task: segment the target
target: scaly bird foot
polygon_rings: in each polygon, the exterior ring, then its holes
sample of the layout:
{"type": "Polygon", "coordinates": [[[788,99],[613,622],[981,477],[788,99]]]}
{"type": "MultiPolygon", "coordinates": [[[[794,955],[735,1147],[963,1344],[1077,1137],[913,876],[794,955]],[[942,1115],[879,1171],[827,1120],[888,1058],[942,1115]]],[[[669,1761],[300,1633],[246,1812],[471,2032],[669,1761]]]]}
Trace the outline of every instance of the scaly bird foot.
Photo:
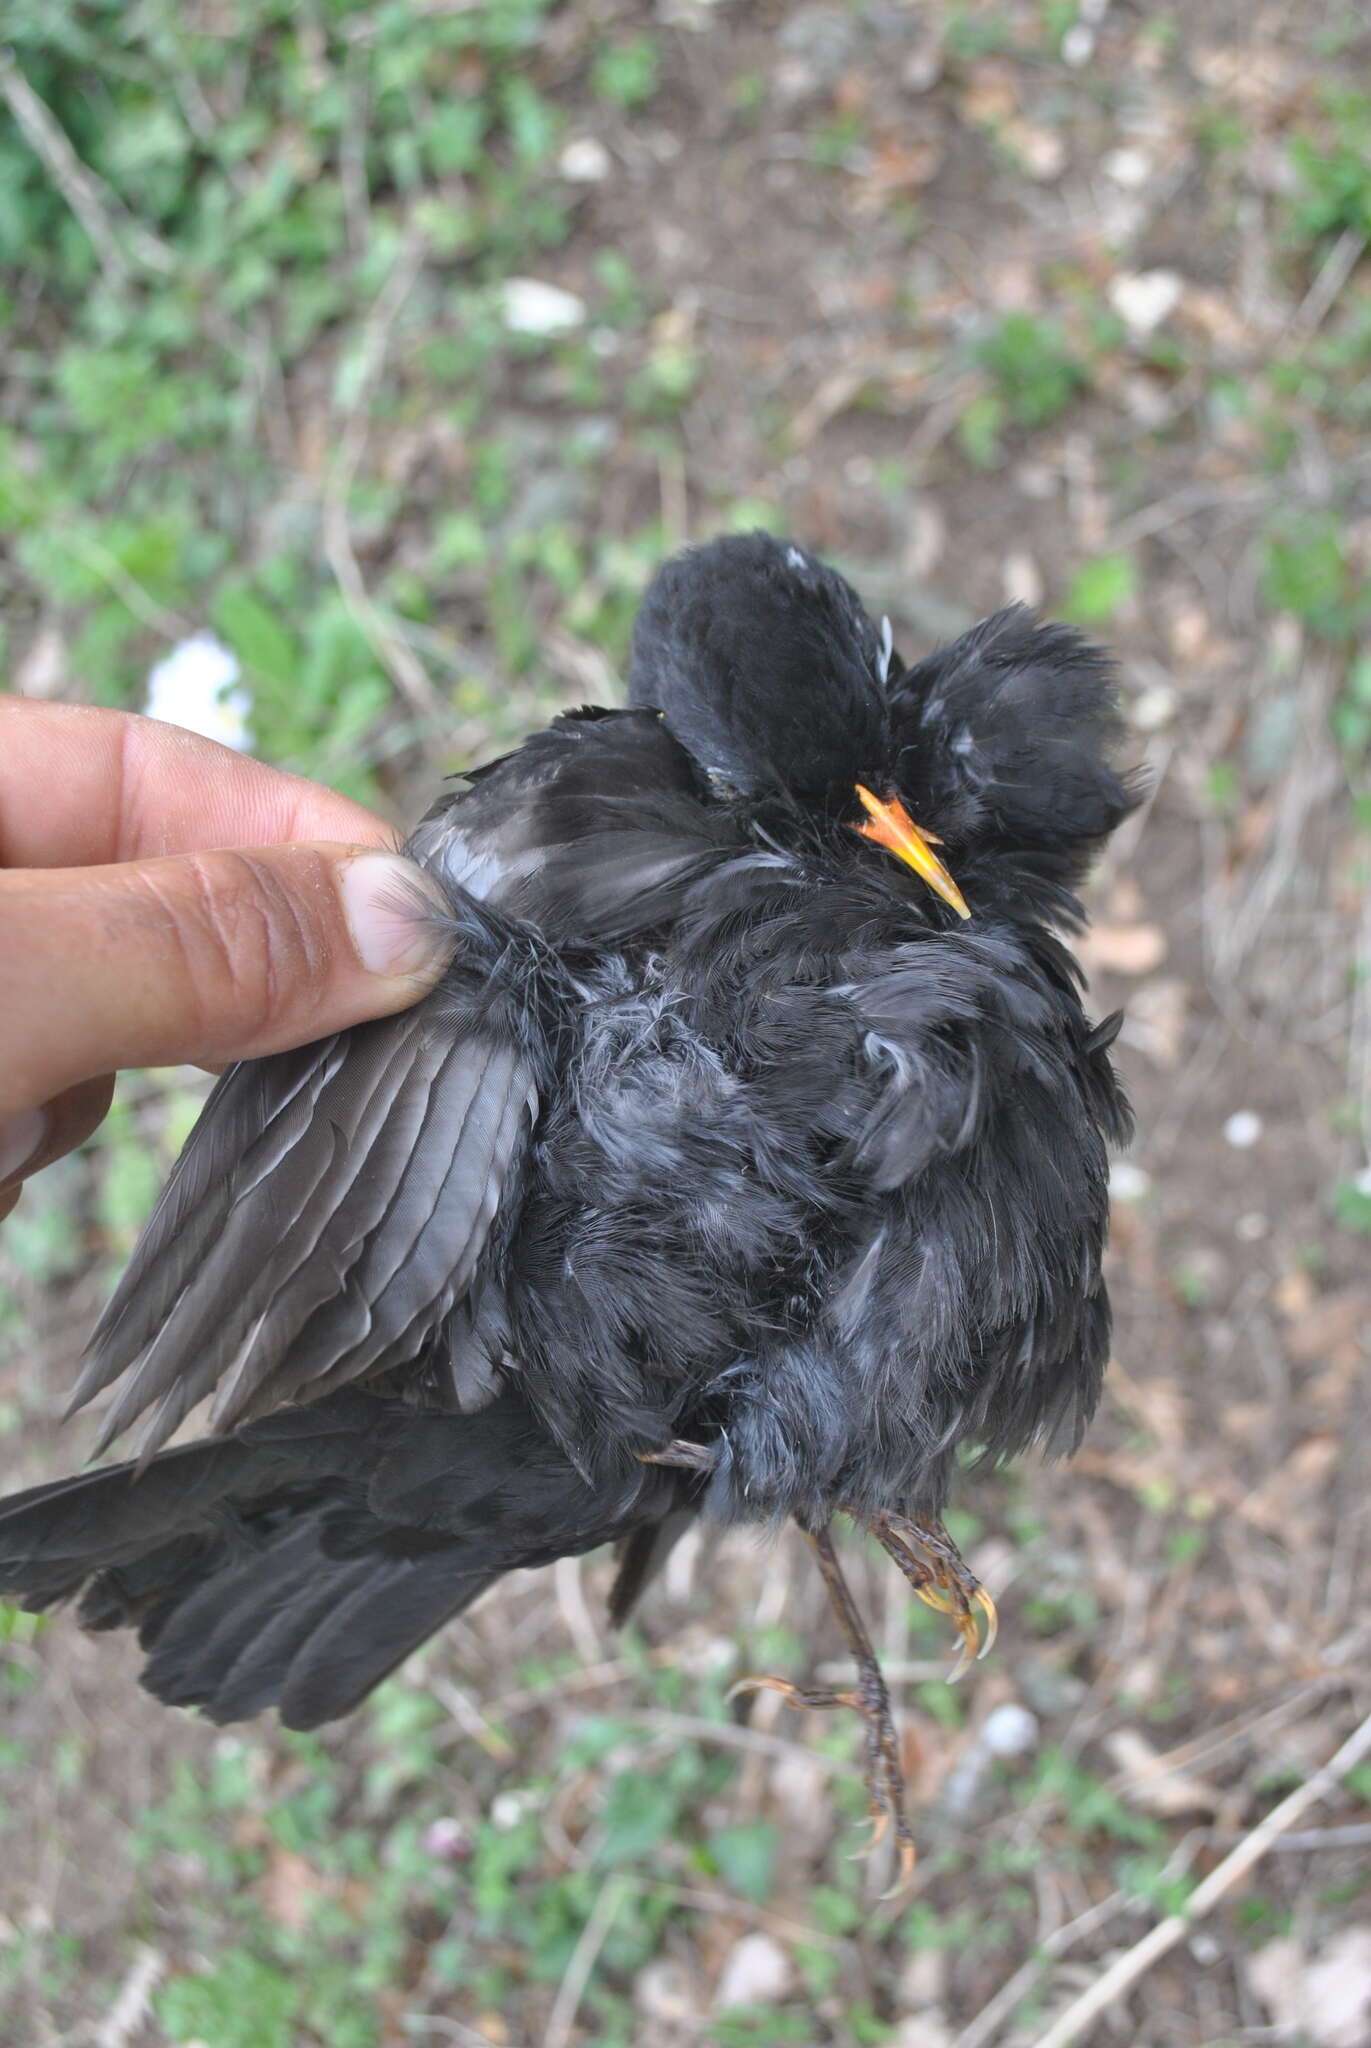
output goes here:
{"type": "Polygon", "coordinates": [[[897,1564],[919,1598],[935,1610],[951,1615],[961,1638],[961,1648],[948,1682],[959,1680],[973,1658],[986,1656],[995,1641],[999,1621],[993,1600],[969,1568],[939,1520],[929,1517],[912,1518],[893,1513],[856,1517],[873,1535],[897,1564]],[[984,1637],[980,1630],[979,1616],[984,1618],[984,1637]]]}
{"type": "Polygon", "coordinates": [[[869,1797],[870,1839],[858,1856],[869,1856],[892,1832],[898,1858],[896,1879],[883,1897],[894,1897],[907,1886],[915,1865],[917,1849],[904,1809],[904,1778],[898,1739],[887,1689],[877,1664],[858,1656],[858,1684],[850,1691],[804,1688],[776,1676],[747,1676],[734,1682],[727,1699],[760,1689],[775,1691],[792,1707],[817,1710],[847,1708],[859,1713],[865,1724],[865,1776],[869,1797]]]}
{"type": "Polygon", "coordinates": [[[898,1739],[888,1693],[870,1638],[842,1571],[827,1525],[801,1526],[812,1547],[833,1607],[857,1665],[857,1681],[852,1691],[805,1690],[784,1680],[769,1677],[740,1679],[729,1695],[760,1688],[778,1691],[791,1705],[824,1709],[843,1706],[858,1712],[865,1724],[865,1771],[872,1835],[863,1854],[870,1854],[891,1834],[897,1851],[897,1876],[886,1897],[894,1896],[908,1885],[915,1865],[916,1847],[904,1808],[905,1783],[898,1739]]]}

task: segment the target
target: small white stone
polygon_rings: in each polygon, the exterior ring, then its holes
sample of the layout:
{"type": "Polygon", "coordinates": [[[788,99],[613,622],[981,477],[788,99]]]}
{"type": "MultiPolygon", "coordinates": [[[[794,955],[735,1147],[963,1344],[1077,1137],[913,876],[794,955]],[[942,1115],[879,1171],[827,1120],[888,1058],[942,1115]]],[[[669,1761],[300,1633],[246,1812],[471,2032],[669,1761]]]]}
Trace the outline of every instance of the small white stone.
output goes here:
{"type": "Polygon", "coordinates": [[[1127,1203],[1140,1202],[1148,1196],[1152,1185],[1150,1177],[1146,1172],[1131,1161],[1122,1160],[1112,1163],[1109,1179],[1109,1193],[1113,1200],[1127,1203]]]}
{"type": "Polygon", "coordinates": [[[1170,724],[1175,716],[1178,704],[1177,691],[1169,683],[1158,681],[1148,685],[1132,703],[1129,714],[1132,725],[1137,731],[1145,733],[1160,731],[1170,724]]]}
{"type": "Polygon", "coordinates": [[[1257,1144],[1263,1134],[1263,1123],[1259,1115],[1250,1110],[1239,1110],[1229,1117],[1223,1125],[1223,1135],[1227,1143],[1236,1149],[1249,1150],[1257,1144]]]}
{"type": "Polygon", "coordinates": [[[535,1795],[527,1790],[506,1790],[496,1794],[490,1804],[489,1815],[493,1827],[500,1832],[509,1832],[517,1826],[535,1802],[535,1795]]]}
{"type": "Polygon", "coordinates": [[[1027,550],[1012,550],[1005,558],[1002,569],[1002,586],[1006,602],[1023,604],[1035,609],[1041,604],[1044,596],[1044,584],[1041,571],[1035,559],[1027,550]]]}
{"type": "Polygon", "coordinates": [[[1028,175],[1037,182],[1048,183],[1055,181],[1061,174],[1067,162],[1067,146],[1061,135],[1052,130],[1038,128],[1025,124],[1009,137],[1028,175]]]}
{"type": "Polygon", "coordinates": [[[1070,68],[1079,69],[1088,63],[1094,52],[1096,39],[1092,29],[1079,21],[1069,29],[1063,38],[1061,46],[1061,58],[1070,68]]]}
{"type": "Polygon", "coordinates": [[[892,2041],[892,2048],[952,2048],[954,2035],[941,2010],[936,2008],[927,2012],[911,2016],[901,2022],[892,2041]]]}
{"type": "Polygon", "coordinates": [[[510,277],[500,288],[499,303],[504,324],[513,332],[549,337],[572,332],[586,322],[586,305],[576,294],[545,281],[526,277],[510,277]]]}
{"type": "Polygon", "coordinates": [[[1371,1197],[1371,1164],[1358,1173],[1354,1178],[1353,1184],[1357,1192],[1365,1196],[1371,1197]]]}
{"type": "Polygon", "coordinates": [[[1151,163],[1146,153],[1136,147],[1122,146],[1108,153],[1103,159],[1102,168],[1106,176],[1124,190],[1137,190],[1145,184],[1151,172],[1151,163]]]}
{"type": "Polygon", "coordinates": [[[1257,1211],[1243,1213],[1235,1222],[1235,1235],[1243,1242],[1259,1242],[1270,1233],[1270,1220],[1264,1213],[1257,1211]]]}
{"type": "Polygon", "coordinates": [[[634,2002],[645,2016],[668,2024],[679,2025],[693,2021],[698,2015],[690,1973],[681,1962],[669,1958],[648,1963],[639,1974],[634,1987],[634,2002]]]}
{"type": "Polygon", "coordinates": [[[1016,467],[1013,473],[1015,488],[1024,496],[1036,502],[1045,502],[1054,496],[1058,488],[1059,479],[1057,473],[1046,463],[1026,461],[1016,467]]]}
{"type": "Polygon", "coordinates": [[[240,669],[236,655],[210,632],[200,632],[181,642],[150,671],[145,709],[150,717],[168,722],[243,752],[252,745],[248,722],[252,702],[246,689],[239,686],[240,669]]]}
{"type": "Polygon", "coordinates": [[[1032,1712],[1016,1702],[1006,1702],[997,1707],[987,1716],[980,1733],[980,1742],[989,1753],[999,1758],[1027,1754],[1037,1747],[1039,1736],[1039,1721],[1032,1712]]]}
{"type": "Polygon", "coordinates": [[[692,1674],[726,1674],[735,1668],[739,1660],[740,1653],[737,1641],[729,1636],[714,1635],[693,1646],[681,1661],[692,1674]]]}
{"type": "Polygon", "coordinates": [[[752,1933],[741,1937],[729,1952],[715,1990],[714,2005],[716,2010],[776,2003],[787,1995],[792,1981],[792,1965],[786,1952],[768,1934],[752,1933]]]}
{"type": "Polygon", "coordinates": [[[1164,268],[1137,273],[1119,273],[1111,282],[1108,289],[1110,303],[1135,339],[1147,338],[1169,317],[1179,301],[1183,282],[1176,272],[1164,268]]]}
{"type": "Polygon", "coordinates": [[[940,2008],[946,1995],[949,1967],[948,1951],[943,1948],[926,1947],[913,1949],[900,1972],[898,1993],[901,2003],[914,2013],[925,2014],[932,2008],[940,2008]]]}
{"type": "Polygon", "coordinates": [[[575,183],[598,183],[609,179],[613,168],[609,150],[596,136],[584,136],[573,139],[566,144],[558,158],[558,170],[563,179],[575,183]]]}

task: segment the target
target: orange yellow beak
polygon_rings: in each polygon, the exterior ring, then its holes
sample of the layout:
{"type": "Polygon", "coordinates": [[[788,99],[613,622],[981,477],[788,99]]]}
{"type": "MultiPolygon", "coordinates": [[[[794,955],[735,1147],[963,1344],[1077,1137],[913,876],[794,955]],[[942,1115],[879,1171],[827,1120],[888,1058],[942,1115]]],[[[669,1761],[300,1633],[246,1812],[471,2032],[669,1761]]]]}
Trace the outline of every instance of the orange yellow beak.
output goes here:
{"type": "Polygon", "coordinates": [[[971,912],[951,875],[933,849],[937,839],[917,827],[897,798],[884,803],[859,783],[856,793],[867,815],[867,822],[852,829],[894,853],[909,866],[946,902],[964,919],[969,919],[971,912]]]}

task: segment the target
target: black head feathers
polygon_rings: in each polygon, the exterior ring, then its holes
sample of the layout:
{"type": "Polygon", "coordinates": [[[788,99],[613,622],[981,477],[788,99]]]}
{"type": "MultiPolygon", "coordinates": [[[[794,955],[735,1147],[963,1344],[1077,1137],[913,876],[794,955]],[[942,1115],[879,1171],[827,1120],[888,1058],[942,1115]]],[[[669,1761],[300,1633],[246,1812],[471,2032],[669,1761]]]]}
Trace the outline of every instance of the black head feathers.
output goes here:
{"type": "Polygon", "coordinates": [[[877,776],[891,749],[888,709],[883,687],[890,651],[846,579],[802,548],[761,532],[722,538],[674,556],[650,584],[635,625],[627,684],[631,704],[661,710],[669,729],[718,787],[752,797],[782,791],[799,798],[850,800],[855,783],[877,776]]]}
{"type": "Polygon", "coordinates": [[[1136,793],[1110,762],[1123,735],[1112,665],[1106,655],[1067,626],[1041,623],[1017,605],[992,615],[949,646],[890,678],[890,708],[896,748],[892,765],[895,782],[913,812],[953,850],[1057,855],[1072,878],[1083,870],[1095,848],[1135,805],[1136,793]]]}
{"type": "Polygon", "coordinates": [[[888,620],[879,631],[844,578],[800,547],[757,531],[685,551],[666,564],[649,588],[635,627],[629,678],[630,701],[658,711],[716,790],[756,799],[780,793],[859,825],[858,786],[898,805],[957,862],[997,857],[1067,885],[1079,878],[1096,846],[1125,816],[1136,797],[1110,763],[1121,734],[1113,672],[1106,656],[1065,625],[1041,625],[1021,606],[999,612],[912,668],[892,653],[888,620]]]}

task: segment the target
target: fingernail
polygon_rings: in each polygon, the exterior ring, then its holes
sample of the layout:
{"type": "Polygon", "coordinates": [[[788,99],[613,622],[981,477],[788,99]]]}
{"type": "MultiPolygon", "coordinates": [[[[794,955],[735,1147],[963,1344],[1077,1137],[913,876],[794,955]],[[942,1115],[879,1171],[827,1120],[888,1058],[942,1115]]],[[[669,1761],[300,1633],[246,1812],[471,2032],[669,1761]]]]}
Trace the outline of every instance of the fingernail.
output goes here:
{"type": "Polygon", "coordinates": [[[375,974],[391,977],[436,977],[452,954],[452,939],[441,920],[446,907],[437,889],[414,863],[395,855],[368,852],[350,861],[341,874],[340,891],[354,946],[363,965],[375,974]]]}
{"type": "Polygon", "coordinates": [[[48,1132],[48,1117],[40,1108],[15,1113],[0,1120],[0,1186],[16,1176],[40,1151],[48,1132]]]}

